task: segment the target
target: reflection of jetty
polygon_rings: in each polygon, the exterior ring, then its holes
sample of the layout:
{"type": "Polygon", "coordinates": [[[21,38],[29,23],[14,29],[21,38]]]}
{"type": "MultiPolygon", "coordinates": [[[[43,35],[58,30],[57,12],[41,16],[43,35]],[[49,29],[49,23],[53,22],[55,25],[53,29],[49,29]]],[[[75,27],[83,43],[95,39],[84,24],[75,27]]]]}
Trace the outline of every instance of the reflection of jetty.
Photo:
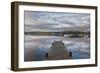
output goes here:
{"type": "Polygon", "coordinates": [[[48,52],[47,54],[46,52],[46,56],[47,60],[56,60],[67,59],[71,59],[72,57],[72,56],[71,52],[68,52],[63,42],[61,41],[54,41],[52,44],[52,45],[49,51],[48,52]]]}

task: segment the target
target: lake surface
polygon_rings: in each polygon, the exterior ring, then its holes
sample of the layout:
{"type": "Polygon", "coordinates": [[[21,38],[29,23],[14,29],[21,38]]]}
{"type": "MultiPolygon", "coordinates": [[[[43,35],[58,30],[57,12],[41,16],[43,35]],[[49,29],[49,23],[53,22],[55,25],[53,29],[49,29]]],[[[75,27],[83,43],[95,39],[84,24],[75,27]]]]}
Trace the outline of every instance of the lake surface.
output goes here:
{"type": "Polygon", "coordinates": [[[90,38],[87,37],[75,38],[62,37],[58,36],[39,36],[29,35],[25,35],[24,42],[25,42],[24,47],[24,61],[40,61],[45,60],[45,53],[49,50],[52,45],[52,43],[55,41],[53,40],[57,41],[61,41],[62,39],[62,41],[65,45],[66,46],[66,50],[70,51],[71,53],[72,51],[72,58],[75,59],[85,59],[90,58],[90,38]]]}

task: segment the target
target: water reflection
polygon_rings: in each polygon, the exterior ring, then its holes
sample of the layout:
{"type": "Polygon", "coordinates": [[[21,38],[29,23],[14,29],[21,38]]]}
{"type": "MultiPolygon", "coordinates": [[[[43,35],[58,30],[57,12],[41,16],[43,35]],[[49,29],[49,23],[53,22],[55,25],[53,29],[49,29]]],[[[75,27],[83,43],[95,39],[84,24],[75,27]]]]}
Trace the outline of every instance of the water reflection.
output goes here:
{"type": "Polygon", "coordinates": [[[24,60],[27,61],[40,61],[45,60],[45,53],[49,50],[52,45],[51,44],[55,41],[53,40],[58,40],[56,41],[61,40],[62,40],[65,45],[67,50],[71,52],[72,52],[72,58],[75,59],[83,59],[90,58],[90,42],[89,38],[83,38],[85,37],[81,38],[67,38],[55,36],[39,36],[25,35],[25,41],[24,48],[25,46],[24,55],[24,60]]]}

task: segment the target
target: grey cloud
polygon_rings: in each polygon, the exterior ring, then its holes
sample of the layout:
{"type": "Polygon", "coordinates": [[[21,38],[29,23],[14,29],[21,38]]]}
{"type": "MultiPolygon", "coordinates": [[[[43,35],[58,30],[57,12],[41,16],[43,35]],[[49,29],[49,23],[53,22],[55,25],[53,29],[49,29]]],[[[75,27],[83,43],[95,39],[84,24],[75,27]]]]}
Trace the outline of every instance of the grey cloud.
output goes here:
{"type": "Polygon", "coordinates": [[[83,28],[87,26],[88,28],[85,29],[90,29],[90,14],[82,13],[69,13],[65,12],[67,13],[63,12],[51,12],[37,11],[25,11],[25,26],[26,30],[28,26],[28,30],[30,27],[30,30],[34,29],[38,29],[43,30],[41,29],[45,30],[43,29],[48,30],[62,30],[66,29],[66,31],[69,27],[70,25],[70,28],[78,29],[75,27],[83,27],[83,28]],[[62,27],[62,24],[64,26],[65,24],[65,27],[62,27]],[[60,28],[57,28],[58,27],[60,28]]]}

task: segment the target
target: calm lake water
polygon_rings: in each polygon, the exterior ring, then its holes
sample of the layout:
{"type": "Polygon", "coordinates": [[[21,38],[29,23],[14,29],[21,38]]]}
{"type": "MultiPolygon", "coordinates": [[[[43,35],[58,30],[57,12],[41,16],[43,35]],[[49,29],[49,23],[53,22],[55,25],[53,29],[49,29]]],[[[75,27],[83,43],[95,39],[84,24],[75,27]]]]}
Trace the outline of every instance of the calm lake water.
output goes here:
{"type": "Polygon", "coordinates": [[[52,45],[51,44],[55,41],[53,40],[60,41],[62,40],[66,47],[66,50],[70,51],[71,53],[72,51],[72,58],[75,59],[83,59],[90,58],[90,38],[86,37],[85,39],[85,37],[81,38],[69,38],[65,37],[51,36],[39,36],[25,35],[25,38],[24,43],[25,41],[24,48],[25,48],[24,51],[24,61],[40,61],[45,60],[45,55],[48,50],[49,50],[52,45]]]}

